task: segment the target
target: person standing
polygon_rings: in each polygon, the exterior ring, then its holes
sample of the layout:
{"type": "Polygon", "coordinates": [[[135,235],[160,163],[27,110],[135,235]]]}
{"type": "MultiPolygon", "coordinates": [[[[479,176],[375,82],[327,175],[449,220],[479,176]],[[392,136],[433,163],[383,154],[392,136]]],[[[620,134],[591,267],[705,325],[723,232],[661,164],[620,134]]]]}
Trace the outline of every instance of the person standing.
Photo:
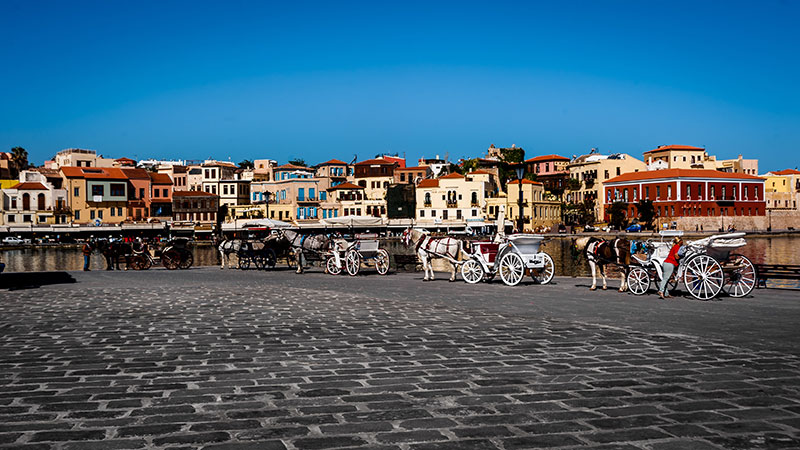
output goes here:
{"type": "Polygon", "coordinates": [[[84,259],[84,264],[83,271],[90,271],[89,267],[90,263],[92,248],[91,242],[88,239],[84,244],[82,250],[83,255],[84,259]]]}
{"type": "Polygon", "coordinates": [[[667,290],[668,283],[675,269],[677,268],[679,256],[678,254],[683,242],[680,237],[675,237],[673,241],[673,245],[669,253],[662,266],[662,278],[660,283],[658,292],[660,299],[671,298],[667,290]]]}

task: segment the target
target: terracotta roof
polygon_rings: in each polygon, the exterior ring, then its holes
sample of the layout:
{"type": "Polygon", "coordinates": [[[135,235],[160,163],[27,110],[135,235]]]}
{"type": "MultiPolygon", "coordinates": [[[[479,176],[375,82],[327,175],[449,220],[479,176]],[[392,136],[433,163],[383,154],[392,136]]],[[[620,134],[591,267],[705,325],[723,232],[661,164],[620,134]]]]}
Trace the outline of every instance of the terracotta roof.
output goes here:
{"type": "Polygon", "coordinates": [[[47,190],[48,188],[40,183],[38,182],[23,182],[25,183],[20,183],[14,186],[13,188],[20,190],[47,190]]]}
{"type": "Polygon", "coordinates": [[[406,171],[417,170],[415,171],[423,170],[427,170],[428,168],[428,166],[414,166],[412,167],[405,167],[394,169],[397,171],[406,171]]]}
{"type": "Polygon", "coordinates": [[[346,165],[348,164],[344,162],[337,159],[331,159],[331,160],[321,163],[320,163],[316,166],[331,165],[346,165]]]}
{"type": "Polygon", "coordinates": [[[437,179],[423,179],[417,186],[417,188],[422,188],[439,187],[439,180],[437,179]]]}
{"type": "Polygon", "coordinates": [[[371,159],[359,162],[358,162],[354,165],[390,165],[397,164],[397,162],[379,158],[380,159],[371,159]]]}
{"type": "Polygon", "coordinates": [[[571,160],[569,158],[558,155],[553,154],[551,155],[544,155],[531,158],[525,161],[526,162],[549,161],[554,160],[567,161],[571,160]]]}
{"type": "Polygon", "coordinates": [[[188,171],[188,167],[187,166],[179,165],[173,165],[172,168],[173,173],[185,173],[188,171]]]}
{"type": "MultiPolygon", "coordinates": [[[[541,185],[543,184],[540,182],[530,180],[526,179],[522,179],[522,184],[541,185]]],[[[509,184],[519,184],[519,181],[521,180],[515,180],[508,183],[509,184]]]]}
{"type": "Polygon", "coordinates": [[[330,188],[327,189],[329,190],[334,190],[355,189],[364,189],[366,188],[348,182],[344,182],[344,183],[339,184],[330,188]]]}
{"type": "Polygon", "coordinates": [[[447,175],[440,177],[440,179],[456,179],[465,178],[464,175],[462,175],[456,172],[454,172],[447,175]]]}
{"type": "Polygon", "coordinates": [[[60,168],[65,177],[72,178],[99,179],[127,179],[127,177],[120,168],[108,168],[86,167],[78,167],[66,166],[60,168]]]}
{"type": "Polygon", "coordinates": [[[477,170],[473,172],[471,172],[467,175],[492,175],[491,173],[483,170],[477,170]]]}
{"type": "Polygon", "coordinates": [[[706,149],[692,146],[680,145],[667,145],[665,146],[661,146],[655,149],[644,152],[645,154],[653,152],[673,150],[697,150],[704,151],[706,149]]]}
{"type": "Polygon", "coordinates": [[[208,193],[203,191],[174,191],[172,194],[173,197],[182,197],[186,196],[187,197],[193,196],[202,197],[200,196],[207,197],[217,197],[217,194],[208,193]]]}
{"type": "Polygon", "coordinates": [[[659,179],[689,178],[706,178],[729,179],[763,180],[763,178],[746,174],[731,173],[705,169],[662,169],[664,170],[647,171],[626,173],[608,180],[605,183],[659,179]]]}
{"type": "Polygon", "coordinates": [[[148,174],[147,170],[143,169],[131,168],[121,168],[121,169],[128,179],[148,179],[150,178],[148,174]]]}
{"type": "Polygon", "coordinates": [[[278,166],[274,168],[275,171],[280,170],[299,170],[312,171],[312,169],[308,167],[301,166],[290,164],[283,164],[285,165],[278,166]]]}
{"type": "Polygon", "coordinates": [[[800,171],[792,169],[787,169],[783,170],[771,172],[770,173],[774,175],[800,175],[800,171]]]}
{"type": "Polygon", "coordinates": [[[148,173],[153,184],[159,184],[172,185],[173,183],[171,178],[167,174],[159,173],[154,173],[150,172],[148,173]]]}

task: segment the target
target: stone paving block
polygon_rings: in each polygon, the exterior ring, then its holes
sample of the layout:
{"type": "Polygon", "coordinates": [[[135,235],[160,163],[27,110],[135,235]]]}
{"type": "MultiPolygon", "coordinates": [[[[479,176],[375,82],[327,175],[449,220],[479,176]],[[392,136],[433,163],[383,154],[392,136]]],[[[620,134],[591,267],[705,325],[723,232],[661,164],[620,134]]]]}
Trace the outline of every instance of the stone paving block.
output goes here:
{"type": "Polygon", "coordinates": [[[491,439],[501,437],[507,437],[515,435],[510,429],[504,426],[487,426],[485,427],[455,428],[451,428],[449,431],[459,438],[486,438],[491,439]]]}
{"type": "Polygon", "coordinates": [[[198,433],[175,435],[157,438],[153,439],[153,444],[160,446],[171,444],[190,444],[194,445],[213,442],[223,442],[230,439],[230,435],[225,432],[212,432],[210,433],[198,433]]]}
{"type": "Polygon", "coordinates": [[[312,438],[302,439],[297,439],[291,442],[297,449],[304,450],[314,450],[334,448],[352,447],[356,447],[367,444],[367,441],[360,437],[354,436],[337,436],[335,437],[312,438]]]}
{"type": "Polygon", "coordinates": [[[475,439],[471,440],[464,440],[441,442],[414,444],[410,446],[410,450],[498,450],[498,448],[493,442],[486,440],[475,439]]]}
{"type": "Polygon", "coordinates": [[[123,440],[119,439],[113,440],[106,439],[101,441],[87,441],[72,443],[65,443],[62,450],[114,450],[137,449],[147,448],[147,441],[139,439],[123,440]]]}
{"type": "Polygon", "coordinates": [[[432,430],[416,430],[404,432],[402,431],[387,433],[380,433],[375,436],[376,440],[381,443],[393,444],[404,443],[427,442],[432,441],[447,440],[447,438],[438,431],[432,430]]]}
{"type": "Polygon", "coordinates": [[[669,438],[670,436],[663,432],[655,429],[645,428],[637,428],[635,429],[627,429],[610,432],[605,432],[581,434],[580,437],[589,441],[601,443],[622,442],[644,441],[669,438]]]}
{"type": "Polygon", "coordinates": [[[720,447],[717,446],[705,441],[695,440],[672,440],[670,441],[650,444],[650,448],[653,450],[720,450],[720,447]]]}
{"type": "Polygon", "coordinates": [[[104,439],[106,435],[105,430],[93,430],[71,431],[64,430],[62,431],[41,431],[34,434],[29,441],[33,442],[56,441],[74,441],[97,440],[104,439]]]}
{"type": "Polygon", "coordinates": [[[571,445],[582,445],[583,443],[574,436],[566,434],[548,434],[506,439],[502,440],[503,448],[508,450],[519,449],[542,448],[546,448],[563,447],[571,445]]]}

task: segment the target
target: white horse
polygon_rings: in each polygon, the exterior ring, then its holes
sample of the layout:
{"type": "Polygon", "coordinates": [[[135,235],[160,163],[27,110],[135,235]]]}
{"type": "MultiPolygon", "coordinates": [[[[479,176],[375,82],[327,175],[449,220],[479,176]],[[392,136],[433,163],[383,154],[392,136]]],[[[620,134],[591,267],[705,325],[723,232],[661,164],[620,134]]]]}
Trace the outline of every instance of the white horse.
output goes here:
{"type": "Polygon", "coordinates": [[[237,254],[242,247],[243,241],[239,239],[235,239],[231,240],[226,239],[221,242],[218,247],[219,253],[220,251],[221,269],[225,269],[226,264],[227,262],[228,268],[232,268],[229,260],[230,254],[237,254]]]}
{"type": "Polygon", "coordinates": [[[431,238],[426,232],[416,229],[408,228],[403,232],[402,241],[406,246],[414,245],[416,252],[422,263],[424,272],[424,276],[423,281],[430,281],[434,280],[434,273],[432,265],[432,260],[438,258],[444,259],[450,263],[451,267],[451,276],[449,281],[455,281],[457,266],[453,261],[458,261],[463,250],[463,245],[461,241],[457,239],[449,237],[443,238],[431,238]]]}
{"type": "Polygon", "coordinates": [[[313,255],[322,255],[328,253],[331,247],[332,240],[328,237],[322,234],[308,235],[304,235],[291,230],[284,230],[283,234],[294,250],[297,269],[296,273],[300,274],[303,273],[305,263],[307,258],[304,256],[304,252],[308,252],[313,255]]]}

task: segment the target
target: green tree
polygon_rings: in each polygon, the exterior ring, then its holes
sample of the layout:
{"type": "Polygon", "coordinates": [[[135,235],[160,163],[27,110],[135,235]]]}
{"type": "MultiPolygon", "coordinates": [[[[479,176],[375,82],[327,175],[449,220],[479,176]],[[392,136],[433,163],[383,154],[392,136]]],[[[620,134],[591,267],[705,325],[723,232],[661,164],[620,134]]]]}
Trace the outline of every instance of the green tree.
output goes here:
{"type": "Polygon", "coordinates": [[[466,174],[474,171],[478,169],[479,166],[476,158],[471,159],[463,160],[460,166],[458,166],[458,172],[465,175],[466,174]]]}
{"type": "Polygon", "coordinates": [[[501,185],[504,191],[506,188],[507,181],[516,179],[516,175],[515,166],[518,164],[523,162],[525,153],[524,149],[520,147],[512,147],[510,148],[504,148],[500,150],[500,158],[501,163],[499,167],[499,176],[501,185]]]}
{"type": "Polygon", "coordinates": [[[627,209],[627,203],[619,201],[615,201],[609,208],[608,214],[609,216],[609,225],[617,229],[623,229],[627,224],[627,219],[626,215],[627,209]]]}
{"type": "Polygon", "coordinates": [[[567,190],[573,191],[580,190],[581,186],[581,182],[576,178],[570,178],[572,177],[568,178],[567,179],[565,186],[567,190]]]}
{"type": "Polygon", "coordinates": [[[254,164],[252,161],[245,159],[238,164],[239,168],[244,169],[254,169],[254,164]]]}
{"type": "Polygon", "coordinates": [[[307,167],[306,164],[305,160],[301,158],[294,158],[290,160],[289,159],[288,163],[294,165],[298,166],[307,167]]]}
{"type": "Polygon", "coordinates": [[[638,215],[640,222],[644,223],[645,228],[649,229],[653,229],[653,223],[655,216],[655,208],[652,201],[647,199],[643,199],[637,202],[637,207],[638,215]]]}
{"type": "Polygon", "coordinates": [[[10,168],[12,178],[16,178],[19,176],[19,172],[28,168],[29,167],[28,158],[28,152],[24,148],[20,147],[15,147],[10,150],[12,154],[10,168]]]}

